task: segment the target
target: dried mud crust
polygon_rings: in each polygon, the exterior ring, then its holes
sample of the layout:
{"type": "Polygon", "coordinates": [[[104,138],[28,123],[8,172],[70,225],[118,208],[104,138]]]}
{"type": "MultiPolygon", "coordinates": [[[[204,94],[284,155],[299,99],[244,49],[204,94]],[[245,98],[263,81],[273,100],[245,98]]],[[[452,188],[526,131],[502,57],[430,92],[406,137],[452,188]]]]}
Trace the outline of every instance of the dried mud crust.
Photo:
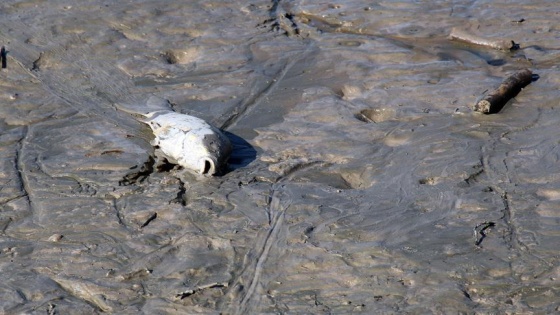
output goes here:
{"type": "MultiPolygon", "coordinates": [[[[480,93],[477,83],[494,84],[488,76],[514,64],[508,55],[500,65],[489,65],[486,56],[478,57],[420,36],[435,28],[422,17],[450,26],[478,14],[477,4],[454,6],[431,4],[432,14],[410,14],[428,6],[412,3],[357,3],[301,9],[299,1],[264,1],[256,8],[271,8],[245,15],[237,2],[191,2],[178,5],[147,1],[135,6],[114,4],[99,20],[65,21],[88,7],[57,7],[52,11],[32,3],[2,4],[6,12],[26,8],[2,23],[1,39],[12,43],[8,71],[1,70],[2,83],[20,78],[16,85],[0,85],[2,101],[12,106],[2,106],[2,182],[0,212],[1,309],[6,312],[115,313],[359,313],[552,312],[557,308],[557,204],[559,197],[557,163],[557,113],[548,93],[524,93],[517,99],[524,108],[513,107],[494,120],[470,116],[457,108],[480,93]],[[151,93],[166,94],[179,112],[198,112],[254,144],[225,176],[199,181],[150,160],[149,136],[133,118],[117,111],[113,101],[143,101],[151,93]],[[269,16],[266,26],[291,36],[276,36],[253,27],[269,16]],[[34,10],[64,14],[42,24],[34,10]],[[107,55],[102,61],[94,58],[92,52],[102,46],[107,55]],[[360,20],[379,24],[361,29],[360,20]],[[378,29],[399,36],[376,36],[378,29]],[[199,45],[193,50],[172,45],[199,45]],[[233,26],[246,25],[243,32],[233,26]]],[[[552,70],[546,72],[539,84],[555,86],[552,70]]],[[[503,9],[484,7],[486,13],[503,16],[503,9]]],[[[507,12],[531,14],[510,3],[507,12]]],[[[535,36],[550,35],[543,23],[541,31],[529,32],[535,36]]],[[[555,60],[548,55],[539,60],[555,60]]]]}

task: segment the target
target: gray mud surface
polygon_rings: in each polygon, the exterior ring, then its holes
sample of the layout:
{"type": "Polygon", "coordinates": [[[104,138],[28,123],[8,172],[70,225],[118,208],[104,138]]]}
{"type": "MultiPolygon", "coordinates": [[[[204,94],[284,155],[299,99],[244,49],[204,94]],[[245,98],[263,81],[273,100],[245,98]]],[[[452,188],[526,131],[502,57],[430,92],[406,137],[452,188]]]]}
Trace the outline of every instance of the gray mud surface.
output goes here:
{"type": "Polygon", "coordinates": [[[0,5],[0,44],[6,46],[8,67],[0,72],[0,314],[327,314],[451,314],[543,314],[560,311],[560,108],[558,104],[560,80],[560,4],[556,1],[305,1],[301,0],[81,1],[4,0],[0,5]],[[235,146],[227,174],[203,179],[175,167],[154,164],[150,129],[127,111],[145,111],[157,97],[168,101],[175,111],[200,117],[225,130],[235,146]],[[496,115],[474,114],[469,107],[513,72],[527,67],[540,76],[496,115]],[[452,27],[461,27],[485,38],[514,40],[521,48],[515,51],[500,51],[448,40],[452,27]]]}

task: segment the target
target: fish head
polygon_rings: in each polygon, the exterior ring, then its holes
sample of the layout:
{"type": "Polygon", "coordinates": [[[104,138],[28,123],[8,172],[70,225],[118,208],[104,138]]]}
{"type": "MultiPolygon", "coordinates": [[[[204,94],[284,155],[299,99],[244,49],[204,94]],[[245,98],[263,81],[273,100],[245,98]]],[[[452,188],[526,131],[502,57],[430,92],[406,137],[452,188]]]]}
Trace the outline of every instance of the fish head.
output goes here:
{"type": "Polygon", "coordinates": [[[227,162],[232,150],[230,140],[219,131],[204,135],[201,139],[200,145],[202,146],[205,153],[199,160],[199,172],[200,174],[209,176],[218,174],[223,171],[224,171],[227,166],[227,162]]]}

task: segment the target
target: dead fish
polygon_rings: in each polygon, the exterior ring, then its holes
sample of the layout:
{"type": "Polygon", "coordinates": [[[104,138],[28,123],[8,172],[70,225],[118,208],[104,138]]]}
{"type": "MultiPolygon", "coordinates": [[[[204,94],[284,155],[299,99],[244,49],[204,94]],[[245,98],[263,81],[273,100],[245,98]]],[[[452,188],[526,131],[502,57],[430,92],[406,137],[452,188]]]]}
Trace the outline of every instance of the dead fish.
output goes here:
{"type": "Polygon", "coordinates": [[[180,165],[186,169],[191,170],[203,175],[213,175],[217,174],[227,166],[227,162],[232,150],[232,145],[228,138],[217,128],[212,126],[202,119],[196,117],[167,110],[160,110],[147,113],[144,116],[143,122],[149,125],[152,130],[155,137],[151,144],[159,148],[169,162],[180,165]]]}

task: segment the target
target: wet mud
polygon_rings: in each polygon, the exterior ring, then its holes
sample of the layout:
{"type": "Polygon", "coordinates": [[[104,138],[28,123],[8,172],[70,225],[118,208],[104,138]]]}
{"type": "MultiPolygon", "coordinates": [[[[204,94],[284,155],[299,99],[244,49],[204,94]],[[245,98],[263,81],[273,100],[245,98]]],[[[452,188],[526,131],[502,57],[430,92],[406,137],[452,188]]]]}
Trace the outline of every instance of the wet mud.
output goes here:
{"type": "Polygon", "coordinates": [[[346,1],[338,3],[281,0],[164,2],[147,0],[134,2],[7,0],[0,4],[0,44],[6,47],[6,68],[0,69],[0,313],[11,314],[394,314],[553,313],[560,310],[560,273],[558,247],[560,238],[559,111],[558,100],[560,42],[558,38],[560,6],[552,1],[489,1],[429,2],[401,1],[346,1]],[[159,158],[150,143],[154,135],[133,113],[149,111],[162,103],[177,112],[197,116],[224,130],[233,146],[228,170],[220,176],[201,178],[159,158]],[[499,113],[485,116],[470,109],[511,74],[526,68],[540,76],[511,99],[499,113]],[[519,49],[506,51],[450,40],[449,33],[457,26],[480,38],[515,41],[519,49]]]}

